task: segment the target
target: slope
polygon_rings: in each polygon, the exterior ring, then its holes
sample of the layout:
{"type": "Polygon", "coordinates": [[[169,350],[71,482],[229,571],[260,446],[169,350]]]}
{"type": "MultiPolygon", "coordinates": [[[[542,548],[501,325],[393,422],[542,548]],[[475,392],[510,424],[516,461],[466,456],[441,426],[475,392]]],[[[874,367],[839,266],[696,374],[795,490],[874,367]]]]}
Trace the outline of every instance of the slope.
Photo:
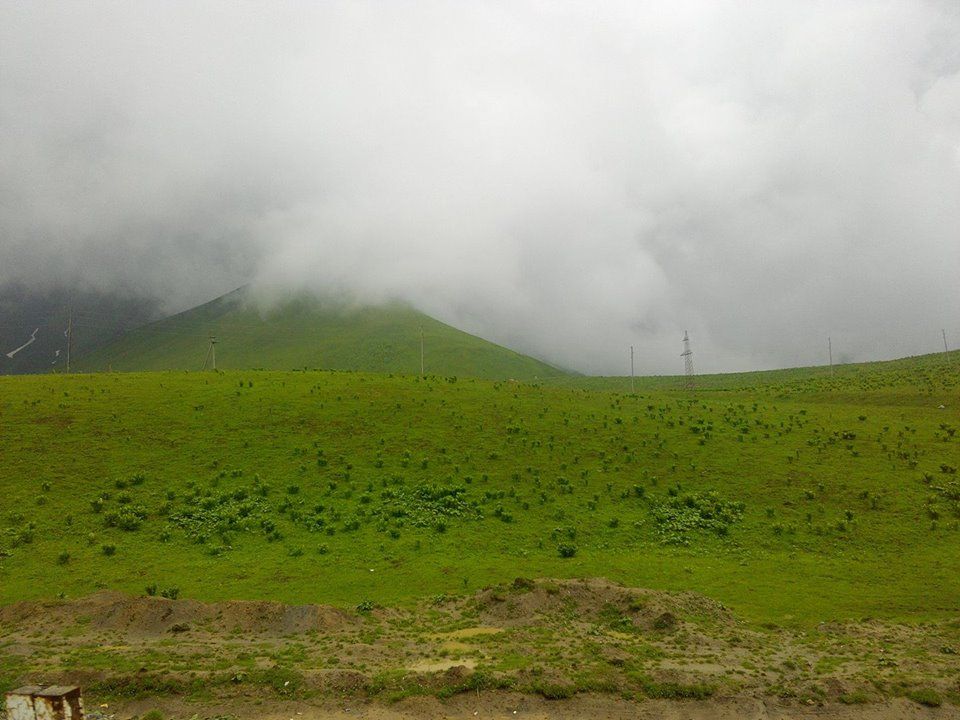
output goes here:
{"type": "MultiPolygon", "coordinates": [[[[960,364],[960,351],[954,350],[891,360],[867,362],[754,371],[695,375],[693,379],[694,388],[698,391],[751,391],[787,393],[868,390],[881,387],[912,386],[924,386],[941,379],[944,374],[955,373],[960,364]]],[[[632,379],[628,376],[570,376],[553,378],[550,383],[562,387],[629,393],[632,379]]],[[[683,390],[688,380],[682,375],[663,375],[659,376],[640,376],[633,378],[632,385],[636,392],[660,390],[683,390]]]]}
{"type": "Polygon", "coordinates": [[[72,328],[70,343],[74,358],[114,339],[126,329],[137,327],[159,317],[155,303],[131,293],[98,291],[73,287],[33,288],[20,284],[8,284],[0,288],[0,374],[19,374],[66,370],[67,342],[67,328],[72,328]]]}
{"type": "Polygon", "coordinates": [[[945,366],[913,386],[907,383],[903,382],[862,391],[859,382],[835,390],[812,388],[781,397],[778,391],[645,392],[636,396],[529,384],[332,372],[121,373],[0,378],[0,492],[6,500],[0,519],[0,604],[28,598],[84,595],[103,588],[140,592],[148,585],[180,589],[186,597],[211,600],[268,598],[287,602],[400,603],[432,595],[464,593],[520,576],[603,577],[632,586],[696,591],[720,601],[748,620],[802,626],[866,616],[912,622],[956,617],[960,595],[960,509],[957,368],[945,366]]]}
{"type": "Polygon", "coordinates": [[[420,336],[423,332],[424,371],[432,374],[527,380],[563,375],[562,371],[539,361],[455,329],[405,305],[395,304],[373,307],[348,306],[303,296],[290,300],[265,313],[250,301],[248,290],[242,288],[203,305],[127,333],[119,339],[83,357],[77,366],[89,371],[189,370],[202,368],[209,349],[211,335],[216,337],[216,362],[218,369],[324,369],[414,374],[420,372],[421,352],[420,336]]]}

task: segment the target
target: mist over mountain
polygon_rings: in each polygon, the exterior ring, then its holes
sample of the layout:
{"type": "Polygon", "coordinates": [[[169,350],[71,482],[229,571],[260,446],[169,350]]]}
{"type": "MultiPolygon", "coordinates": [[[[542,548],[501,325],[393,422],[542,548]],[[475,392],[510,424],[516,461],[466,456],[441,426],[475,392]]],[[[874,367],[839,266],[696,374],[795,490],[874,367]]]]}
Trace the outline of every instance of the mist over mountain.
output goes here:
{"type": "Polygon", "coordinates": [[[68,346],[73,361],[72,370],[78,367],[77,361],[90,351],[117,338],[126,332],[158,318],[161,312],[158,302],[149,298],[121,292],[99,292],[63,286],[48,286],[37,288],[15,283],[0,287],[0,375],[60,371],[67,370],[68,346]]]}
{"type": "MultiPolygon", "coordinates": [[[[699,2],[680,3],[367,3],[93,2],[62,4],[0,3],[0,286],[53,292],[56,287],[150,299],[165,313],[184,310],[251,281],[267,314],[278,297],[304,290],[366,304],[402,300],[451,325],[561,366],[596,373],[627,373],[630,344],[636,346],[637,372],[682,372],[680,337],[689,329],[698,370],[716,371],[825,363],[828,336],[838,359],[881,359],[942,349],[941,328],[953,346],[960,345],[960,241],[960,8],[946,2],[699,2]]],[[[6,305],[2,321],[25,317],[26,307],[6,305]]]]}

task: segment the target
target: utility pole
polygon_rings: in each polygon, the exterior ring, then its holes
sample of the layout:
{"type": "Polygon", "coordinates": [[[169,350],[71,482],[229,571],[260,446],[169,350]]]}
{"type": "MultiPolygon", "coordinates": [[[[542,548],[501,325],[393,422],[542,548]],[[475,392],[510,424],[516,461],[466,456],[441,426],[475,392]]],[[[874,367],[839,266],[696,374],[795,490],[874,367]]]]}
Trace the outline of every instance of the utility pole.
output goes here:
{"type": "Polygon", "coordinates": [[[832,339],[828,335],[828,345],[829,361],[830,371],[831,377],[833,374],[832,348],[832,339]]]}
{"type": "Polygon", "coordinates": [[[684,352],[680,354],[685,360],[685,389],[694,389],[694,371],[692,357],[693,353],[690,347],[690,342],[688,332],[685,331],[683,340],[684,348],[684,352]]]}
{"type": "Polygon", "coordinates": [[[209,342],[208,351],[201,370],[205,370],[207,367],[208,361],[211,362],[212,370],[216,371],[216,366],[215,345],[217,344],[217,340],[215,336],[211,335],[209,337],[209,342]]]}
{"type": "Polygon", "coordinates": [[[945,353],[949,353],[947,342],[944,329],[941,330],[943,341],[944,347],[944,351],[945,353]]]}
{"type": "Polygon", "coordinates": [[[631,394],[635,393],[634,392],[634,347],[632,344],[630,347],[630,375],[631,381],[630,385],[631,389],[631,394]]]}
{"type": "Polygon", "coordinates": [[[422,326],[420,328],[420,375],[424,377],[424,334],[422,326]]]}
{"type": "Polygon", "coordinates": [[[68,317],[68,324],[66,334],[67,338],[66,349],[66,373],[70,373],[71,350],[72,342],[72,309],[71,307],[68,317]]]}

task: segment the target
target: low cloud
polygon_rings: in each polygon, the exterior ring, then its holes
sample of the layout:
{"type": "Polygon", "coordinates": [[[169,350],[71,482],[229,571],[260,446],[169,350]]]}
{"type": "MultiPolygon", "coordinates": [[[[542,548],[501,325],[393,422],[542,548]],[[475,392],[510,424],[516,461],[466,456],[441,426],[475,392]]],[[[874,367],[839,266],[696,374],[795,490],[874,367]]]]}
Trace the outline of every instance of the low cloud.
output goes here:
{"type": "Polygon", "coordinates": [[[679,3],[248,3],[104,2],[0,5],[0,280],[142,291],[178,310],[252,280],[258,288],[340,293],[365,302],[401,298],[452,324],[565,366],[588,372],[626,372],[631,343],[641,372],[682,372],[680,337],[690,330],[698,370],[717,371],[823,362],[829,335],[838,358],[871,359],[938,350],[941,327],[960,345],[960,240],[960,17],[952,4],[928,2],[683,2],[679,3]]]}

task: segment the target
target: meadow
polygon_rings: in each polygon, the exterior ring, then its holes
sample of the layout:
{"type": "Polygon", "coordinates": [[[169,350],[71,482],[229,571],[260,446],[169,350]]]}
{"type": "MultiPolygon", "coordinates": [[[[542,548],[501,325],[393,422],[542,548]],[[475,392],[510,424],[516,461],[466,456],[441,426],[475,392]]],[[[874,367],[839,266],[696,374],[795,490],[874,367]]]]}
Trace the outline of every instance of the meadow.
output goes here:
{"type": "Polygon", "coordinates": [[[411,605],[423,597],[464,594],[517,577],[604,577],[634,587],[699,591],[753,622],[802,627],[833,619],[919,621],[955,615],[960,604],[957,354],[879,365],[847,376],[802,376],[744,389],[648,390],[626,393],[482,380],[334,372],[215,372],[20,376],[0,379],[0,493],[0,604],[34,598],[76,598],[104,588],[207,600],[260,598],[344,606],[411,605]]]}

